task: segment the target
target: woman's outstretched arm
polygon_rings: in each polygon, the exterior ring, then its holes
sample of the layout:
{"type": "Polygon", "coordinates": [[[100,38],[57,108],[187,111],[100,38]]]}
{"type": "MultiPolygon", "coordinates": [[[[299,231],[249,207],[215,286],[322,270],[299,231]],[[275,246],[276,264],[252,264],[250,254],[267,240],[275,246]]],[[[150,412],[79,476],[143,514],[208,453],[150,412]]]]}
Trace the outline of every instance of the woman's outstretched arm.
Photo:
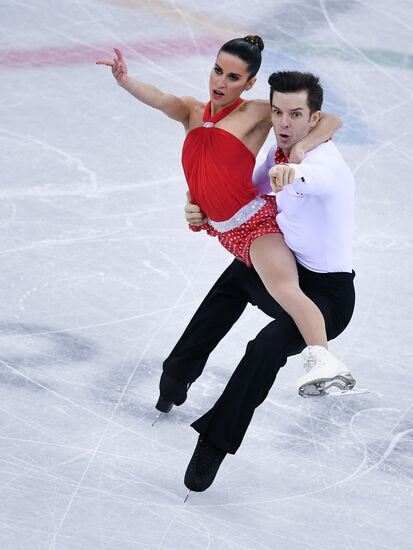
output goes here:
{"type": "Polygon", "coordinates": [[[169,117],[186,125],[189,119],[189,106],[190,98],[182,98],[169,94],[163,92],[154,86],[137,80],[129,76],[126,64],[121,52],[118,48],[114,48],[116,56],[113,60],[100,60],[95,63],[99,65],[105,65],[111,67],[113,75],[119,85],[130,93],[140,101],[149,106],[159,110],[169,117]]]}

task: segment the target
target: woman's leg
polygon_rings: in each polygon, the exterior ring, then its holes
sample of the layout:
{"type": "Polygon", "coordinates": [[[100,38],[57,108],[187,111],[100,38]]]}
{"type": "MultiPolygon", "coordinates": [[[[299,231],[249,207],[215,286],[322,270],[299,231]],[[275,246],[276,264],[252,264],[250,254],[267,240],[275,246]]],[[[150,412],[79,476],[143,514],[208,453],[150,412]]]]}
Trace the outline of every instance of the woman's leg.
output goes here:
{"type": "Polygon", "coordinates": [[[259,237],[253,241],[250,247],[250,255],[251,261],[267,290],[273,297],[293,319],[297,326],[307,345],[318,345],[328,348],[324,319],[318,307],[300,290],[295,257],[286,244],[282,234],[267,234],[259,237]]]}

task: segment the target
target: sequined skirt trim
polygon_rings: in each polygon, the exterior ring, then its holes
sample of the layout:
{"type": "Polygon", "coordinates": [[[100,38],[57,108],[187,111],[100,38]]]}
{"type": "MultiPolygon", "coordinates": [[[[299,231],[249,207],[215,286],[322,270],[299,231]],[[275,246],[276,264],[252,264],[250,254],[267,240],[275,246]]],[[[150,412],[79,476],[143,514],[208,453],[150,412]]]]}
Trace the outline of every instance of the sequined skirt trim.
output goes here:
{"type": "Polygon", "coordinates": [[[250,219],[266,204],[266,200],[261,197],[257,197],[251,201],[235,213],[230,219],[223,221],[218,222],[208,219],[208,223],[216,230],[222,233],[230,231],[240,226],[246,222],[250,219]]]}
{"type": "Polygon", "coordinates": [[[251,260],[249,252],[251,244],[254,240],[263,235],[277,233],[282,233],[276,221],[276,203],[275,196],[264,195],[258,198],[263,199],[264,205],[259,210],[248,219],[240,225],[228,231],[219,231],[207,223],[197,226],[189,224],[189,228],[196,232],[204,230],[211,236],[217,237],[219,241],[229,252],[242,261],[249,267],[251,267],[251,260]]]}

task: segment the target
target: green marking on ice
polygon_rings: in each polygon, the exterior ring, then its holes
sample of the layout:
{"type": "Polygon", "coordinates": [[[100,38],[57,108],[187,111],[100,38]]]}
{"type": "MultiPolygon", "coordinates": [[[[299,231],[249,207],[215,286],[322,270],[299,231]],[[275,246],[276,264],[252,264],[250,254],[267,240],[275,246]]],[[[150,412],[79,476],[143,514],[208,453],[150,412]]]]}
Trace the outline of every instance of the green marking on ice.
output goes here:
{"type": "Polygon", "coordinates": [[[337,47],[304,43],[298,43],[294,45],[285,47],[285,43],[282,49],[287,53],[310,57],[328,57],[350,62],[355,63],[361,63],[365,64],[371,62],[378,65],[408,70],[413,70],[413,55],[408,53],[401,53],[396,51],[367,48],[362,48],[352,49],[348,47],[341,48],[337,47]]]}

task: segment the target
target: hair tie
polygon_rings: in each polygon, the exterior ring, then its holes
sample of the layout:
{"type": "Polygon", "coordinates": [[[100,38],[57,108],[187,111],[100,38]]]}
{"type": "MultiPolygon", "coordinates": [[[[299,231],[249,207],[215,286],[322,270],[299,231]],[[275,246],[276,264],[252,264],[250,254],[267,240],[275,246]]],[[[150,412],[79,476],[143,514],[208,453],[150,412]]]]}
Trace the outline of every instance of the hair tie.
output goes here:
{"type": "Polygon", "coordinates": [[[264,44],[261,38],[262,37],[260,37],[256,35],[248,35],[243,39],[250,43],[256,46],[257,46],[260,51],[264,48],[264,44]]]}
{"type": "Polygon", "coordinates": [[[257,37],[252,35],[248,35],[243,39],[253,44],[258,46],[259,41],[258,41],[257,37]]]}

